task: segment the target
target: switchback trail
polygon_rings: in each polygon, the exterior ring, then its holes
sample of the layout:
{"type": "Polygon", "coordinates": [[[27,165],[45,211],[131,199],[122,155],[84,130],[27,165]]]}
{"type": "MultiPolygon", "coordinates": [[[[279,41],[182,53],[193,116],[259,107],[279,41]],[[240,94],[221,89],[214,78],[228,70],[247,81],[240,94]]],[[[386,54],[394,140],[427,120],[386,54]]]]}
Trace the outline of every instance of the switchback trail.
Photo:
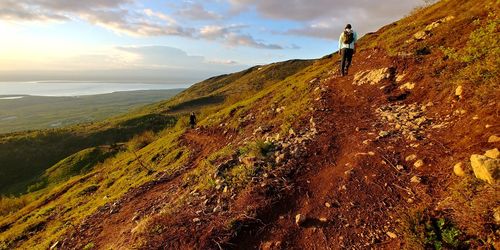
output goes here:
{"type": "Polygon", "coordinates": [[[73,231],[69,234],[61,245],[62,249],[81,249],[89,242],[102,249],[125,249],[130,248],[135,239],[132,231],[139,229],[138,221],[145,218],[159,213],[161,209],[169,205],[183,189],[182,182],[183,176],[191,169],[196,167],[200,160],[204,159],[211,152],[217,150],[228,142],[227,137],[222,135],[215,130],[202,129],[187,130],[181,138],[181,144],[189,148],[190,152],[183,152],[190,154],[188,162],[185,166],[171,174],[163,173],[159,173],[157,179],[147,183],[137,188],[132,189],[123,197],[112,204],[102,207],[92,215],[87,218],[73,231]]]}

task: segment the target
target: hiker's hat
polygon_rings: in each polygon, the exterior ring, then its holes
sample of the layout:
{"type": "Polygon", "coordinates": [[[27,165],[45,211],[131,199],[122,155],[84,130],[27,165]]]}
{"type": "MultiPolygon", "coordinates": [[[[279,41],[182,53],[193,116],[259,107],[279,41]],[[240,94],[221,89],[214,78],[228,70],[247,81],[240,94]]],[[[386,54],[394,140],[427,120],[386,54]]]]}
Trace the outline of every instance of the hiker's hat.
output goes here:
{"type": "Polygon", "coordinates": [[[351,24],[347,24],[345,28],[346,29],[352,29],[352,28],[351,24]]]}

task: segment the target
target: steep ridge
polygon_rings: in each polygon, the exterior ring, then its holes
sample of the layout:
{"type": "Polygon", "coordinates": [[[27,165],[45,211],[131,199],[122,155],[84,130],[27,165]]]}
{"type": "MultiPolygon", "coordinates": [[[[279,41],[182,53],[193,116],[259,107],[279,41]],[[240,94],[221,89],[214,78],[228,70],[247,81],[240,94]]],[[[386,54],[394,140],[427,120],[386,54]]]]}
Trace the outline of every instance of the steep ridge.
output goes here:
{"type": "Polygon", "coordinates": [[[334,55],[296,66],[293,61],[253,68],[238,74],[213,78],[172,100],[147,109],[171,114],[197,110],[202,118],[197,130],[185,129],[185,118],[181,118],[175,127],[163,131],[140,147],[130,142],[128,146],[136,149],[116,155],[86,175],[72,178],[15,213],[0,220],[0,247],[4,248],[115,249],[260,249],[353,249],[376,248],[389,249],[450,248],[498,248],[498,182],[488,183],[475,178],[469,163],[470,156],[500,146],[493,135],[500,135],[499,118],[498,63],[498,2],[483,0],[478,1],[442,1],[361,39],[350,76],[343,78],[336,75],[338,57],[334,55]],[[208,102],[208,106],[199,105],[213,96],[224,96],[223,101],[208,102]],[[483,41],[487,53],[473,49],[477,40],[483,41]],[[463,174],[454,170],[454,164],[461,162],[463,174]],[[481,75],[474,74],[480,68],[481,75]]]}

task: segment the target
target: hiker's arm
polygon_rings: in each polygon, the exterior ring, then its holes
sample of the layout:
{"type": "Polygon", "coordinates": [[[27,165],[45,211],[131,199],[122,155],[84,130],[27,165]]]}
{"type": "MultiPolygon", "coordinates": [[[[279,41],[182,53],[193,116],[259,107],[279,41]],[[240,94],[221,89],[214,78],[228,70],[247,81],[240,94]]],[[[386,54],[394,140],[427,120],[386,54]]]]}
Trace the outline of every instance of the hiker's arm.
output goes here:
{"type": "Polygon", "coordinates": [[[340,54],[342,45],[342,38],[343,34],[342,32],[339,38],[338,49],[339,54],[340,54]]]}

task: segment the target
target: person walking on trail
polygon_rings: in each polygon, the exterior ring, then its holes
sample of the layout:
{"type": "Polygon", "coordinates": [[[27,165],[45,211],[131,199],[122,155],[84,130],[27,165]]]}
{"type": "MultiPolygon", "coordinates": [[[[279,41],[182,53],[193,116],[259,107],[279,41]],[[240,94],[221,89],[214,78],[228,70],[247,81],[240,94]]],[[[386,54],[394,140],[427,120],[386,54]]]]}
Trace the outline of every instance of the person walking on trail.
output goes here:
{"type": "Polygon", "coordinates": [[[196,125],[196,116],[194,112],[191,112],[190,117],[190,121],[189,123],[191,128],[194,128],[196,125]]]}
{"type": "Polygon", "coordinates": [[[355,47],[357,40],[357,33],[352,30],[352,28],[351,24],[347,24],[344,31],[341,34],[339,40],[339,52],[341,56],[340,71],[341,76],[344,76],[348,74],[348,70],[351,64],[353,55],[355,52],[355,47]]]}

